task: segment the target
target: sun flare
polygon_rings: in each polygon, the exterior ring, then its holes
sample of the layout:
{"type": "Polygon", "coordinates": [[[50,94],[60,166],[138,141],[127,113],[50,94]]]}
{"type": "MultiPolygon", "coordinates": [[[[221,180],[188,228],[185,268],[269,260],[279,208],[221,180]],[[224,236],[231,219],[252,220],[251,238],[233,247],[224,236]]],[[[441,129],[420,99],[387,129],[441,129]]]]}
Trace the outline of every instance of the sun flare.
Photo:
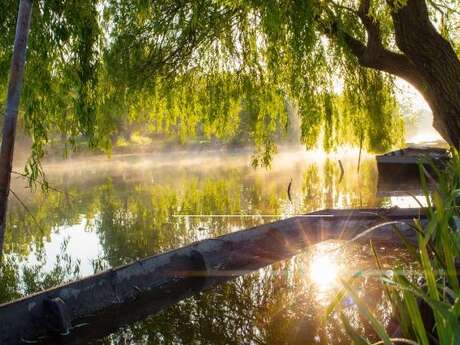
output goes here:
{"type": "Polygon", "coordinates": [[[337,280],[339,269],[338,264],[331,255],[325,254],[319,254],[313,258],[310,269],[310,279],[318,286],[322,288],[327,288],[333,285],[337,280]]]}

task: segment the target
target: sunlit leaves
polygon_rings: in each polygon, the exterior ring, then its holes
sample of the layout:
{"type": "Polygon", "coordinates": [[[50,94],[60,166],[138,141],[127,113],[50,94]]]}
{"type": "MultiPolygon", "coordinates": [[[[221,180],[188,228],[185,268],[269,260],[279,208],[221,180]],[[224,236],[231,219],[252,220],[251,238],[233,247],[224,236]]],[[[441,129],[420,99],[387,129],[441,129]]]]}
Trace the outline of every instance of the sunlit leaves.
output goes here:
{"type": "MultiPolygon", "coordinates": [[[[33,152],[28,169],[36,174],[48,143],[60,137],[70,149],[80,139],[91,146],[109,150],[114,138],[132,127],[142,128],[146,134],[160,133],[177,137],[181,143],[192,137],[216,138],[230,140],[243,128],[256,148],[257,161],[267,165],[274,150],[276,140],[287,121],[287,104],[292,104],[300,113],[302,140],[309,148],[321,141],[326,149],[331,150],[344,143],[362,144],[370,150],[384,150],[399,142],[402,135],[398,111],[393,100],[391,79],[382,77],[379,73],[361,70],[340,39],[332,40],[324,35],[326,26],[337,25],[358,38],[365,40],[364,31],[352,10],[357,5],[354,1],[282,0],[260,1],[251,0],[147,1],[111,0],[103,1],[73,1],[52,0],[35,2],[23,101],[25,128],[33,140],[33,152]],[[339,93],[338,84],[343,84],[346,92],[344,98],[339,93]]],[[[0,79],[6,84],[16,7],[17,2],[3,6],[4,29],[0,35],[0,79]]],[[[384,41],[391,45],[391,28],[387,7],[381,4],[372,6],[372,15],[381,22],[384,41]]],[[[0,97],[5,91],[4,85],[0,90],[0,97]]]]}

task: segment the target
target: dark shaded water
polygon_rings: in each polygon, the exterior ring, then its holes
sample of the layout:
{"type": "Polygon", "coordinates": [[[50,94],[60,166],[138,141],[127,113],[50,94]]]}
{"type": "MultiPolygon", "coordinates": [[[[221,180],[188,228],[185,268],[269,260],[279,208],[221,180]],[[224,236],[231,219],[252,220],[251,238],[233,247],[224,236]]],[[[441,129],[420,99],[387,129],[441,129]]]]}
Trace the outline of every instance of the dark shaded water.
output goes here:
{"type": "MultiPolygon", "coordinates": [[[[45,167],[52,186],[60,190],[44,195],[38,192],[30,193],[21,178],[15,179],[13,189],[22,202],[12,198],[6,244],[7,262],[2,268],[1,301],[5,301],[70,280],[196,241],[298,214],[324,208],[409,206],[415,204],[409,198],[377,197],[376,167],[373,157],[364,157],[357,172],[357,154],[352,152],[326,158],[319,153],[284,152],[275,159],[271,170],[254,169],[249,166],[250,158],[247,154],[229,155],[216,152],[207,154],[191,153],[117,156],[110,160],[99,158],[51,164],[45,167]],[[291,201],[286,190],[292,177],[291,201]],[[338,159],[343,162],[344,174],[342,179],[338,159]]],[[[104,330],[93,330],[91,323],[78,325],[80,334],[95,334],[81,341],[108,344],[290,344],[347,343],[335,317],[325,323],[322,319],[325,309],[337,292],[341,279],[346,279],[358,272],[366,272],[376,268],[369,246],[350,246],[338,249],[340,242],[327,242],[319,245],[296,257],[242,277],[172,306],[139,322],[129,324],[104,338],[104,330]]],[[[382,289],[365,275],[356,288],[380,318],[388,321],[391,313],[384,299],[382,289]]],[[[382,248],[377,248],[386,264],[395,265],[404,255],[399,248],[382,248]]],[[[365,323],[360,319],[352,300],[344,307],[355,326],[369,332],[365,323]]]]}

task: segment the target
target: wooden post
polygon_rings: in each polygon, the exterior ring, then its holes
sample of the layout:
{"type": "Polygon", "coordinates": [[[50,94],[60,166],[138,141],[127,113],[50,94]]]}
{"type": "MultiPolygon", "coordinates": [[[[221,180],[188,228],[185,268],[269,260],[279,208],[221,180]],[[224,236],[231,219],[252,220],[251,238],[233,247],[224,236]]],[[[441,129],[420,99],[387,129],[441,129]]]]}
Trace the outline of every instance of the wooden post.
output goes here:
{"type": "Polygon", "coordinates": [[[4,120],[1,149],[0,154],[0,255],[3,251],[3,247],[6,219],[7,205],[10,187],[10,182],[12,166],[19,104],[23,78],[28,36],[30,27],[32,8],[32,0],[21,0],[19,7],[15,38],[9,81],[6,109],[4,120]]]}

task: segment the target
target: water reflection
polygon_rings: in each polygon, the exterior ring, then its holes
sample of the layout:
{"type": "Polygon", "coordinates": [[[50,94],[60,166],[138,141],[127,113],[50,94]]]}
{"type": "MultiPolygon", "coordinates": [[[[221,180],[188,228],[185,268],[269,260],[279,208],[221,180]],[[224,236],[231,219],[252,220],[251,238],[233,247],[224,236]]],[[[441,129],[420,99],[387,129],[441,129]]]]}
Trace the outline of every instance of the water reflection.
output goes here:
{"type": "MultiPolygon", "coordinates": [[[[183,154],[156,157],[144,156],[115,157],[113,161],[98,160],[54,164],[46,167],[51,184],[62,192],[52,191],[48,194],[30,193],[21,179],[15,179],[12,187],[29,209],[24,209],[19,202],[12,199],[6,237],[7,260],[1,268],[2,282],[0,301],[5,301],[107,268],[127,263],[139,258],[173,249],[201,239],[212,237],[274,220],[323,208],[392,206],[399,202],[387,197],[376,197],[376,167],[372,157],[363,158],[358,174],[356,155],[326,157],[296,152],[285,152],[276,159],[271,170],[251,169],[248,155],[221,156],[212,159],[183,154]],[[291,200],[286,191],[292,178],[291,200]],[[342,179],[338,158],[343,162],[344,172],[342,179]],[[217,215],[217,217],[190,215],[217,215]]],[[[345,278],[359,271],[374,267],[368,246],[337,248],[337,243],[326,243],[292,259],[237,279],[210,291],[186,300],[142,321],[113,330],[100,329],[100,333],[82,327],[82,343],[94,341],[84,334],[93,334],[90,338],[104,338],[97,343],[110,344],[292,344],[325,343],[333,337],[333,343],[347,342],[335,320],[323,327],[320,319],[324,307],[336,291],[338,278],[345,278]]],[[[388,314],[380,287],[373,289],[371,280],[365,280],[367,285],[358,287],[370,300],[383,318],[388,314]]],[[[392,263],[401,256],[398,248],[382,248],[381,253],[392,263]]],[[[356,324],[366,327],[356,314],[356,324]]],[[[350,302],[350,313],[355,309],[350,302]]]]}
{"type": "Polygon", "coordinates": [[[345,273],[347,273],[345,268],[346,264],[345,260],[350,260],[340,249],[341,243],[328,242],[315,246],[309,260],[309,274],[308,279],[312,282],[318,296],[317,301],[321,304],[325,305],[329,303],[333,297],[333,294],[337,292],[337,287],[339,286],[340,278],[344,278],[345,273]]]}
{"type": "MultiPolygon", "coordinates": [[[[377,268],[369,246],[345,246],[339,242],[328,242],[314,247],[309,251],[284,262],[280,262],[251,274],[236,279],[207,292],[201,293],[191,298],[187,299],[141,321],[123,327],[95,344],[302,344],[350,344],[349,340],[343,331],[337,316],[325,322],[325,308],[340,286],[337,282],[337,278],[347,279],[358,272],[369,272],[377,268]],[[337,277],[327,276],[327,284],[322,274],[316,275],[314,267],[321,261],[325,260],[325,253],[334,253],[341,266],[336,272],[337,277]]],[[[354,287],[362,299],[368,303],[378,318],[389,324],[391,314],[391,310],[382,290],[375,280],[369,279],[355,281],[354,287]]],[[[342,307],[355,328],[372,336],[372,332],[367,323],[360,315],[352,298],[346,297],[342,307]]],[[[376,249],[383,258],[382,263],[386,268],[396,264],[402,260],[407,260],[407,256],[401,254],[397,248],[380,247],[376,249]]]]}

